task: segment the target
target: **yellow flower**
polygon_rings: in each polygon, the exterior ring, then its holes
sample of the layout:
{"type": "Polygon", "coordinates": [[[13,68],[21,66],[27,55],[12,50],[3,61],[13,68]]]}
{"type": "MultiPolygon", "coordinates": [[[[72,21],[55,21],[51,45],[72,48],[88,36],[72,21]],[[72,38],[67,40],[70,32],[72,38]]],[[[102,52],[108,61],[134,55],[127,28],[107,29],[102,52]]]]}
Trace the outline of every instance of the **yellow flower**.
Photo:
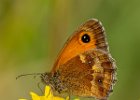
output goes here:
{"type": "MultiPolygon", "coordinates": [[[[69,100],[69,97],[68,97],[65,99],[61,97],[54,96],[50,87],[51,86],[46,86],[45,89],[45,95],[43,96],[39,96],[36,94],[32,92],[30,92],[31,96],[32,96],[32,100],[69,100]]],[[[26,99],[18,99],[21,100],[28,100],[26,99]]],[[[80,100],[78,99],[73,99],[76,100],[80,100]]]]}

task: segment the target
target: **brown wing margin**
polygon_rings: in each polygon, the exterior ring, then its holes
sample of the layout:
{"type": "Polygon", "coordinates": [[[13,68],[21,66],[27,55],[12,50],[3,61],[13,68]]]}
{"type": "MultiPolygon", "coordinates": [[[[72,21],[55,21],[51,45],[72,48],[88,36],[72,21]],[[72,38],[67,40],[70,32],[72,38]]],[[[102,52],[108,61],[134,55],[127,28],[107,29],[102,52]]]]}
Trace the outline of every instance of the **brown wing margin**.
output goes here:
{"type": "Polygon", "coordinates": [[[101,49],[105,51],[108,51],[108,44],[106,39],[105,30],[101,22],[96,19],[91,19],[86,22],[86,23],[79,27],[81,28],[79,30],[93,31],[95,37],[94,37],[96,41],[95,44],[97,47],[97,49],[101,49]]]}
{"type": "Polygon", "coordinates": [[[94,53],[96,54],[96,55],[100,63],[100,65],[103,69],[103,73],[95,73],[93,74],[97,77],[95,77],[95,81],[94,81],[98,88],[99,99],[107,100],[107,98],[109,95],[113,90],[113,86],[115,85],[116,79],[116,69],[117,71],[116,65],[114,60],[109,53],[108,53],[98,50],[96,52],[96,49],[94,53]]]}

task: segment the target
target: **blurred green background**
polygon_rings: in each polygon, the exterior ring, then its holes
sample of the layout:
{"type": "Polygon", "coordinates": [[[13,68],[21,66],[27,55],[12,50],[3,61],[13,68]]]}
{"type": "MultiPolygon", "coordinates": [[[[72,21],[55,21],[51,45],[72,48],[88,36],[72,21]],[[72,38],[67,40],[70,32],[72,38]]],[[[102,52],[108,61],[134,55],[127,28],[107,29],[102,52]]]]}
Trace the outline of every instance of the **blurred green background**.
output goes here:
{"type": "Polygon", "coordinates": [[[29,76],[15,80],[16,76],[23,74],[29,73],[50,71],[58,53],[67,39],[77,27],[87,20],[91,18],[96,18],[100,20],[103,24],[106,30],[108,41],[110,46],[110,50],[113,56],[116,60],[118,68],[118,81],[114,88],[114,93],[110,96],[110,100],[140,100],[140,42],[140,0],[0,0],[0,100],[16,100],[19,98],[30,98],[29,92],[33,91],[39,94],[42,94],[36,84],[41,80],[38,78],[33,79],[33,76],[29,76]]]}

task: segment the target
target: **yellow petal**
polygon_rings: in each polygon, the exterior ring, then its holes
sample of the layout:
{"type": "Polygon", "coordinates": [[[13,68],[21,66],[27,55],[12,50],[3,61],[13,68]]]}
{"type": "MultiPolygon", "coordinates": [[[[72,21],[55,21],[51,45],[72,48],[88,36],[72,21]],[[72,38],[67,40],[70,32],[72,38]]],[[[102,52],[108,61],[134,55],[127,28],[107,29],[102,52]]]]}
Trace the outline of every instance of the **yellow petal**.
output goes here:
{"type": "MultiPolygon", "coordinates": [[[[32,95],[32,100],[70,100],[69,97],[65,97],[67,98],[65,99],[61,97],[54,96],[50,86],[46,86],[45,89],[45,94],[42,96],[40,96],[33,92],[30,92],[31,97],[32,95]]],[[[21,100],[28,100],[26,99],[18,99],[21,100]]],[[[78,99],[73,99],[76,100],[80,100],[78,99]]]]}
{"type": "Polygon", "coordinates": [[[51,99],[53,96],[53,92],[52,94],[51,87],[50,86],[46,86],[45,89],[45,97],[46,97],[51,99]]]}
{"type": "Polygon", "coordinates": [[[32,92],[30,92],[31,96],[32,96],[32,100],[40,100],[40,96],[39,96],[36,94],[32,92]]]}
{"type": "Polygon", "coordinates": [[[46,100],[64,100],[64,98],[53,96],[53,93],[50,86],[46,86],[45,89],[45,94],[46,100]]]}

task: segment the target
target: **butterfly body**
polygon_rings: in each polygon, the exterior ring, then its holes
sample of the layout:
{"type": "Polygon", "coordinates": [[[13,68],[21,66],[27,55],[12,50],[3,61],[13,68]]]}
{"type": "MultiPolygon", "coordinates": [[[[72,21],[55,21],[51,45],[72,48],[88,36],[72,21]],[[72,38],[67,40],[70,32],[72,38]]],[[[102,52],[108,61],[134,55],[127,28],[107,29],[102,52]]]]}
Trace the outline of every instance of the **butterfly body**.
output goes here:
{"type": "Polygon", "coordinates": [[[43,74],[42,79],[46,84],[51,85],[54,89],[60,93],[63,92],[69,92],[70,95],[73,95],[85,97],[93,97],[99,99],[107,99],[107,98],[112,90],[116,79],[115,78],[115,74],[116,70],[115,63],[109,52],[108,48],[108,44],[106,40],[105,35],[104,29],[100,22],[98,20],[92,19],[86,22],[78,28],[70,38],[69,38],[64,47],[61,51],[56,61],[52,70],[49,74],[43,74]]]}

